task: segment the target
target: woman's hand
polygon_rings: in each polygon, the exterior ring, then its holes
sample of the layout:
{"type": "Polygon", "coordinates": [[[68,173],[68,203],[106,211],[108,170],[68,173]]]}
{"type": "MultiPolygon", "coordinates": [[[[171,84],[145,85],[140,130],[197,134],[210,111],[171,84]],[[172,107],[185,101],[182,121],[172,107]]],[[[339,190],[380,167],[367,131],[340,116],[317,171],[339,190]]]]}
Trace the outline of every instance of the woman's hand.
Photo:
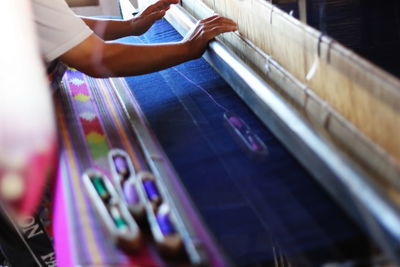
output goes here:
{"type": "Polygon", "coordinates": [[[144,33],[158,20],[164,17],[165,13],[169,9],[171,4],[175,4],[179,3],[179,0],[161,0],[151,5],[134,17],[131,21],[131,25],[133,30],[132,33],[134,35],[140,35],[144,33]]]}
{"type": "Polygon", "coordinates": [[[187,34],[183,41],[188,44],[188,48],[191,54],[194,58],[200,57],[204,52],[207,47],[208,43],[215,37],[221,33],[230,32],[237,30],[237,26],[235,22],[230,19],[223,17],[219,15],[215,15],[208,18],[202,20],[198,22],[194,28],[187,34]]]}

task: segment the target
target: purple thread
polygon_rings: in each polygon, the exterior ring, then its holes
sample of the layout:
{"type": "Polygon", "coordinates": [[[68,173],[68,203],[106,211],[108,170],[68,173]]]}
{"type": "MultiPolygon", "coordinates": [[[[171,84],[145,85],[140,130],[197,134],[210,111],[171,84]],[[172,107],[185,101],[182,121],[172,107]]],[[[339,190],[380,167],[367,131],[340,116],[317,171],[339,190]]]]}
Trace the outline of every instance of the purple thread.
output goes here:
{"type": "MultiPolygon", "coordinates": [[[[242,131],[246,130],[251,132],[251,129],[246,125],[244,121],[238,117],[233,115],[232,116],[228,118],[229,122],[236,128],[241,132],[240,134],[245,136],[242,136],[247,139],[248,145],[250,146],[249,148],[253,151],[261,151],[264,149],[262,145],[258,142],[257,138],[254,138],[252,135],[250,138],[246,138],[246,133],[241,133],[243,132],[242,131]]],[[[225,113],[232,114],[228,109],[221,104],[217,102],[207,90],[196,83],[175,67],[172,68],[190,83],[205,93],[215,104],[217,106],[225,111],[225,113]]],[[[254,135],[253,133],[250,134],[254,135]]]]}
{"type": "Polygon", "coordinates": [[[135,205],[139,203],[139,198],[138,193],[134,184],[132,183],[124,183],[123,188],[123,190],[126,202],[129,204],[127,205],[135,205]]]}
{"type": "Polygon", "coordinates": [[[124,158],[120,156],[115,156],[114,158],[114,162],[116,169],[116,171],[120,174],[124,176],[124,178],[128,177],[129,175],[129,170],[128,165],[125,159],[126,158],[124,158]]]}
{"type": "Polygon", "coordinates": [[[157,219],[157,221],[160,227],[161,232],[165,235],[168,235],[173,234],[176,232],[174,227],[171,221],[168,213],[158,213],[156,217],[157,219]]]}
{"type": "Polygon", "coordinates": [[[203,91],[215,104],[216,105],[222,109],[226,112],[229,112],[229,110],[222,105],[223,104],[218,103],[206,89],[197,84],[183,73],[180,71],[175,67],[172,68],[189,82],[196,87],[203,91]]]}
{"type": "Polygon", "coordinates": [[[235,116],[233,116],[229,118],[229,120],[235,127],[240,128],[244,126],[244,122],[243,124],[242,120],[235,116]]]}
{"type": "Polygon", "coordinates": [[[156,186],[155,182],[151,180],[145,180],[143,183],[145,190],[149,200],[152,201],[156,200],[161,197],[156,186]]]}
{"type": "Polygon", "coordinates": [[[249,138],[248,139],[250,143],[252,150],[257,151],[262,151],[263,149],[262,145],[260,144],[255,136],[251,135],[247,137],[249,138]]]}

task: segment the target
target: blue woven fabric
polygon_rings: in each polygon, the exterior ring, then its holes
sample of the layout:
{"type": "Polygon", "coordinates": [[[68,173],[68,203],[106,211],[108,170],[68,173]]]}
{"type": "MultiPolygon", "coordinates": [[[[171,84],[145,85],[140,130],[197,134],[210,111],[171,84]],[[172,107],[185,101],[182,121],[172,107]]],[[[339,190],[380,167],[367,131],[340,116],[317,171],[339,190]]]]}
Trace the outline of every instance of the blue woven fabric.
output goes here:
{"type": "MultiPolygon", "coordinates": [[[[239,265],[271,263],[277,250],[284,254],[292,262],[292,266],[317,265],[330,260],[344,260],[348,257],[361,252],[351,252],[346,248],[364,241],[361,233],[298,162],[257,118],[218,74],[201,58],[157,73],[127,78],[127,82],[140,104],[153,130],[181,178],[202,217],[232,262],[239,265]],[[213,102],[198,86],[202,87],[219,103],[242,118],[267,145],[270,154],[265,158],[252,157],[237,141],[225,123],[223,116],[224,110],[213,102]],[[190,78],[196,86],[187,80],[182,74],[190,78]]],[[[134,37],[124,38],[123,42],[136,43],[153,43],[179,41],[181,37],[165,20],[161,20],[150,31],[140,38],[134,37]]]]}

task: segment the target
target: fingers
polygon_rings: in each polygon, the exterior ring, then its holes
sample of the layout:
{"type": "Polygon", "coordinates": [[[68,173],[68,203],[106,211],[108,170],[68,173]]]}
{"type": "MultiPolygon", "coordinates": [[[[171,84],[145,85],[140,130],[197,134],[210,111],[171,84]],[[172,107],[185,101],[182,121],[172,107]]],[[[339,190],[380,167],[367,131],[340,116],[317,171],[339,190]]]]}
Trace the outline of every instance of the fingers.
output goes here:
{"type": "Polygon", "coordinates": [[[174,4],[178,4],[179,2],[179,0],[161,0],[151,5],[144,10],[146,11],[143,11],[143,14],[150,14],[156,11],[160,11],[163,10],[167,11],[170,7],[170,5],[174,4]]]}
{"type": "Polygon", "coordinates": [[[213,27],[203,30],[203,37],[207,43],[213,39],[217,36],[223,33],[225,33],[235,31],[236,27],[234,26],[222,26],[221,25],[213,27]]]}
{"type": "Polygon", "coordinates": [[[222,33],[229,32],[237,30],[237,26],[235,22],[230,19],[216,15],[211,17],[204,19],[198,22],[190,34],[190,36],[196,38],[195,36],[208,42],[209,41],[218,35],[222,33]]]}
{"type": "Polygon", "coordinates": [[[236,23],[232,20],[228,18],[220,16],[221,15],[215,15],[200,21],[201,25],[202,24],[211,26],[224,25],[236,26],[236,23]]]}
{"type": "Polygon", "coordinates": [[[164,17],[166,13],[166,10],[160,10],[162,11],[157,11],[152,13],[149,15],[148,15],[147,19],[152,20],[150,21],[155,21],[160,19],[164,17]]]}
{"type": "Polygon", "coordinates": [[[215,37],[220,34],[237,30],[237,26],[235,22],[230,19],[223,17],[219,15],[215,15],[208,18],[202,20],[198,22],[194,28],[185,36],[184,41],[188,43],[190,48],[189,50],[193,58],[199,57],[203,53],[207,46],[210,41],[215,37]]]}
{"type": "Polygon", "coordinates": [[[231,28],[233,28],[233,31],[237,30],[237,25],[235,23],[228,21],[226,22],[221,23],[217,22],[210,23],[206,26],[209,28],[219,27],[223,26],[224,28],[225,26],[231,28]]]}
{"type": "Polygon", "coordinates": [[[216,26],[210,29],[209,32],[209,38],[210,40],[217,36],[217,35],[228,32],[235,31],[237,29],[236,26],[231,26],[225,25],[223,26],[216,26]]]}
{"type": "Polygon", "coordinates": [[[204,25],[203,26],[203,31],[208,34],[209,34],[213,37],[212,38],[219,34],[226,32],[234,31],[237,30],[237,26],[235,22],[232,20],[225,17],[222,17],[218,15],[217,15],[210,17],[201,21],[200,24],[204,25]]]}
{"type": "Polygon", "coordinates": [[[235,22],[227,18],[218,15],[199,21],[189,34],[184,39],[190,39],[195,40],[195,42],[206,44],[215,37],[220,34],[237,30],[237,26],[235,22]]]}
{"type": "Polygon", "coordinates": [[[200,21],[200,23],[206,23],[221,17],[222,16],[216,15],[212,15],[214,16],[211,16],[200,21]]]}
{"type": "Polygon", "coordinates": [[[215,22],[222,23],[226,23],[237,24],[232,20],[230,19],[217,14],[212,16],[211,16],[200,21],[202,23],[210,23],[215,22]]]}

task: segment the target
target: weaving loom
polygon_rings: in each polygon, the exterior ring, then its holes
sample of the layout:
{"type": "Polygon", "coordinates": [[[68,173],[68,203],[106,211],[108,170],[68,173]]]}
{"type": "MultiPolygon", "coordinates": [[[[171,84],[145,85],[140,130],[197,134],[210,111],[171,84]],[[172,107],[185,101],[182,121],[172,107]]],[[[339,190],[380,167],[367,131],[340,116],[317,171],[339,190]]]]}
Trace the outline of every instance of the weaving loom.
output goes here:
{"type": "MultiPolygon", "coordinates": [[[[346,257],[346,247],[363,243],[365,236],[347,219],[335,226],[328,222],[340,220],[345,216],[321,190],[307,173],[244,106],[227,85],[202,59],[160,73],[131,78],[127,80],[152,127],[178,172],[191,197],[206,221],[227,250],[230,257],[239,252],[238,258],[233,258],[234,262],[244,264],[272,262],[274,258],[269,246],[283,247],[291,254],[297,254],[301,251],[310,253],[310,257],[295,259],[300,262],[318,263],[320,255],[326,254],[329,259],[346,257]],[[251,160],[246,153],[232,138],[224,123],[223,110],[212,101],[208,95],[197,91],[200,84],[206,84],[209,91],[223,104],[241,115],[253,129],[257,129],[268,148],[268,155],[255,161],[251,160]],[[315,221],[320,213],[329,214],[321,228],[315,221]],[[300,220],[310,227],[302,232],[293,231],[300,220]],[[322,204],[306,209],[307,204],[314,201],[322,204]],[[239,223],[234,220],[239,214],[246,215],[239,223]],[[275,194],[261,194],[271,190],[280,192],[275,194]],[[263,226],[259,221],[268,221],[269,227],[263,226]],[[277,205],[286,200],[287,208],[277,205]],[[195,75],[195,83],[186,77],[195,75]],[[246,204],[246,195],[253,196],[248,199],[251,203],[246,204]],[[284,213],[284,216],[274,217],[275,213],[284,213]],[[177,143],[176,135],[184,141],[177,143]],[[272,233],[276,233],[279,237],[277,241],[272,233]],[[259,240],[260,244],[254,243],[250,240],[259,240]],[[208,194],[207,201],[202,197],[208,194]],[[166,85],[171,82],[180,84],[166,85]],[[195,122],[203,126],[198,128],[195,122]],[[232,218],[226,222],[226,216],[232,218]],[[302,243],[308,239],[311,243],[302,243]],[[148,95],[157,96],[149,99],[148,95]],[[261,212],[250,212],[255,209],[261,212]],[[285,242],[280,246],[277,242],[285,242]]],[[[64,191],[65,201],[76,205],[67,216],[72,222],[74,249],[79,263],[84,265],[117,263],[126,264],[131,261],[139,265],[160,265],[160,258],[154,259],[155,252],[150,253],[151,249],[142,249],[140,259],[127,257],[110,243],[98,241],[107,239],[98,223],[92,219],[96,217],[85,194],[83,185],[79,178],[85,169],[91,166],[107,167],[107,153],[112,148],[123,148],[129,152],[136,169],[146,168],[142,159],[138,158],[140,154],[127,121],[117,100],[112,94],[112,85],[106,80],[95,80],[73,70],[69,70],[64,78],[65,87],[60,91],[62,103],[58,104],[59,122],[63,133],[64,149],[61,160],[64,191]]],[[[126,40],[133,42],[177,41],[180,37],[165,20],[156,25],[157,32],[151,31],[145,36],[150,39],[126,40]]],[[[354,253],[359,257],[368,253],[361,251],[354,253]]]]}
{"type": "MultiPolygon", "coordinates": [[[[258,55],[266,55],[250,42],[253,32],[243,29],[249,40],[239,35],[227,35],[222,38],[234,51],[247,51],[246,61],[255,71],[243,67],[234,75],[221,58],[229,59],[232,55],[219,43],[213,42],[204,59],[199,59],[156,73],[123,79],[93,79],[71,68],[65,76],[62,87],[55,96],[62,143],[55,216],[55,235],[68,236],[68,243],[56,242],[56,253],[60,266],[147,266],[200,264],[218,266],[228,265],[313,266],[350,262],[354,264],[367,265],[380,263],[381,249],[397,260],[398,230],[389,227],[387,218],[377,218],[377,209],[388,211],[395,226],[398,219],[393,199],[387,196],[381,199],[381,191],[371,188],[370,173],[357,180],[366,171],[343,162],[343,157],[351,163],[356,160],[340,153],[331,155],[333,149],[314,136],[292,110],[282,106],[282,99],[291,99],[295,105],[306,103],[305,112],[316,125],[321,122],[335,133],[340,132],[337,142],[342,146],[343,136],[349,138],[347,120],[343,127],[343,118],[330,110],[322,110],[320,99],[311,87],[323,67],[325,58],[305,57],[304,65],[309,65],[309,69],[300,71],[283,53],[291,54],[299,48],[292,44],[279,51],[268,43],[260,44],[262,49],[273,51],[265,62],[258,55]],[[117,247],[102,223],[102,214],[97,212],[82,178],[88,169],[97,169],[108,177],[114,176],[109,154],[116,149],[123,149],[132,161],[132,168],[138,172],[152,172],[174,215],[174,220],[183,243],[183,252],[176,257],[165,257],[157,249],[156,240],[146,237],[136,253],[127,253],[117,247]],[[284,92],[285,98],[272,93],[257,76],[267,72],[266,79],[284,92]],[[252,91],[245,86],[248,72],[251,76],[253,87],[269,91],[252,91]],[[311,83],[309,89],[289,78],[298,76],[311,83]],[[293,71],[283,79],[281,66],[275,64],[274,59],[293,71]],[[366,199],[379,201],[380,207],[369,207],[366,199]],[[362,188],[365,194],[357,195],[362,188]],[[304,134],[311,139],[302,139],[304,134]]],[[[166,20],[161,20],[143,36],[124,38],[119,41],[130,43],[154,43],[179,41],[182,37],[174,28],[184,34],[194,21],[179,7],[173,7],[166,20]]],[[[193,1],[182,1],[182,5],[196,16],[205,17],[211,12],[205,4],[224,15],[238,11],[222,8],[228,1],[193,1]]],[[[265,3],[251,2],[269,10],[264,22],[282,27],[287,15],[265,3]]],[[[395,163],[387,168],[373,171],[389,175],[378,176],[388,189],[388,182],[398,183],[395,163]]],[[[321,34],[317,40],[318,54],[325,55],[334,44],[321,34]]],[[[346,147],[356,156],[365,151],[346,147]]],[[[381,159],[380,155],[373,154],[372,160],[381,159]]],[[[151,231],[147,228],[144,235],[151,236],[151,231]]],[[[336,61],[333,51],[329,60],[336,61]]],[[[395,158],[397,148],[391,148],[395,158]]],[[[326,102],[335,101],[326,96],[326,102]]],[[[246,7],[246,2],[235,2],[240,4],[246,7]]],[[[238,63],[231,61],[231,67],[238,63]]],[[[391,78],[389,82],[398,82],[391,78]]]]}

